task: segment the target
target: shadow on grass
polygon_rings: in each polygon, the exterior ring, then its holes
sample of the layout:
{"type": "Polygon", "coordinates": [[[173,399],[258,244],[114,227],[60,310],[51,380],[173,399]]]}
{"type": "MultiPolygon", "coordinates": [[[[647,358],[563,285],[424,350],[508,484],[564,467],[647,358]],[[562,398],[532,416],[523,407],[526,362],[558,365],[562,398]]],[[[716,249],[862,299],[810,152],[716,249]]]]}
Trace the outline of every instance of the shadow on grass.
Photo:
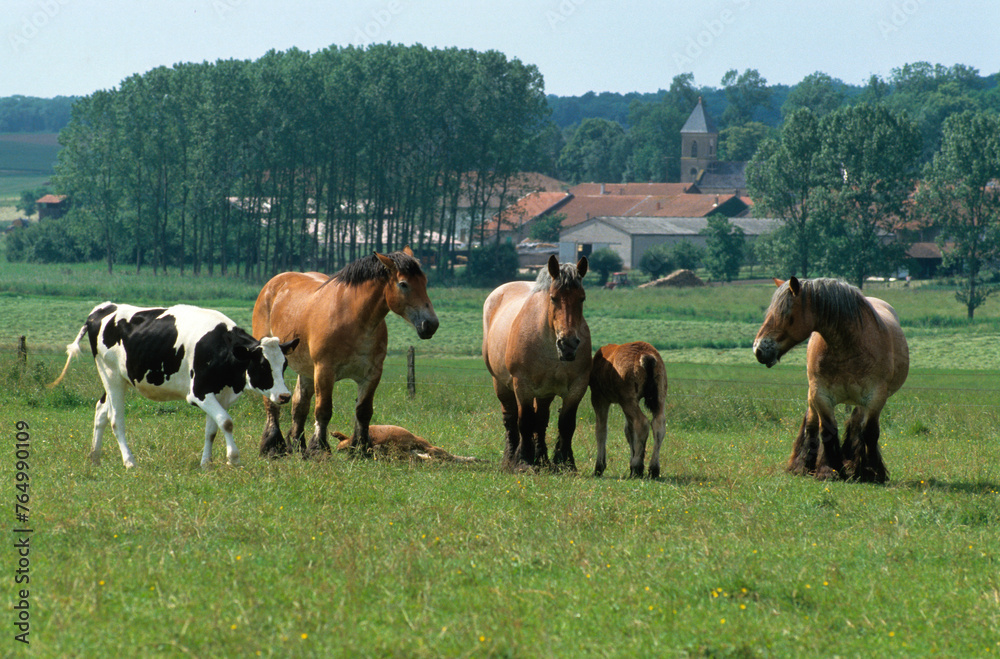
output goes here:
{"type": "Polygon", "coordinates": [[[980,480],[968,482],[950,482],[933,479],[925,480],[909,480],[897,482],[896,486],[921,491],[929,490],[952,493],[969,494],[997,494],[1000,490],[1000,485],[992,481],[980,480]]]}

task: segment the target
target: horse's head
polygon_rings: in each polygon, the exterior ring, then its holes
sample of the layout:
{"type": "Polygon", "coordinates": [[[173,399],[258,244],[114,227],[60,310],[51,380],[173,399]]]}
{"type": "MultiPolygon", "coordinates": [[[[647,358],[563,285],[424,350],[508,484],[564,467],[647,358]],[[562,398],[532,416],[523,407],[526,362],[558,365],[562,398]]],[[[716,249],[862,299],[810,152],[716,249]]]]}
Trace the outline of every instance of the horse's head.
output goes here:
{"type": "Polygon", "coordinates": [[[774,294],[763,323],[755,338],[753,349],[756,359],[769,368],[776,364],[783,355],[796,345],[809,338],[814,326],[812,312],[805,302],[801,282],[793,276],[786,282],[777,279],[773,280],[779,288],[774,294]]]}
{"type": "Polygon", "coordinates": [[[438,328],[439,322],[427,293],[427,278],[408,246],[401,252],[395,252],[389,255],[374,254],[388,271],[389,278],[384,290],[385,298],[390,310],[399,315],[413,325],[421,339],[430,339],[438,328]]]}
{"type": "Polygon", "coordinates": [[[560,265],[556,256],[551,255],[547,265],[547,271],[550,281],[547,288],[548,302],[547,306],[548,323],[556,335],[556,346],[560,361],[573,361],[576,357],[586,325],[583,315],[583,303],[586,297],[581,280],[588,270],[588,261],[586,257],[582,257],[576,266],[569,264],[560,265]]]}

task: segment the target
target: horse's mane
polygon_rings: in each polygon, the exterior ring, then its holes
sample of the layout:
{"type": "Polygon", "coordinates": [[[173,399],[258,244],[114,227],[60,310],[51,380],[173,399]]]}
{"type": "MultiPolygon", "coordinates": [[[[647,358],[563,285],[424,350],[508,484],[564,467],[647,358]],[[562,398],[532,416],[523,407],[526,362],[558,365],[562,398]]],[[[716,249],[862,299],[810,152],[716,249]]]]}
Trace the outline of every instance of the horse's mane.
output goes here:
{"type": "MultiPolygon", "coordinates": [[[[859,289],[841,280],[829,278],[801,280],[802,289],[800,295],[809,297],[812,312],[818,323],[835,322],[847,322],[859,324],[867,317],[876,316],[871,304],[859,289]]],[[[794,299],[786,281],[775,293],[772,299],[771,308],[786,316],[790,311],[794,299]]]]}
{"type": "MultiPolygon", "coordinates": [[[[559,278],[557,284],[557,288],[571,288],[582,287],[582,280],[577,269],[576,265],[569,263],[564,263],[559,265],[559,278]]],[[[543,291],[548,291],[554,280],[549,273],[547,267],[541,268],[532,288],[532,292],[543,291]]]]}
{"type": "MultiPolygon", "coordinates": [[[[388,272],[385,267],[373,253],[349,263],[329,278],[325,284],[333,280],[351,287],[372,281],[385,281],[388,277],[388,272]]],[[[387,255],[393,262],[398,270],[405,275],[412,276],[423,273],[416,259],[406,253],[398,251],[387,255]]]]}

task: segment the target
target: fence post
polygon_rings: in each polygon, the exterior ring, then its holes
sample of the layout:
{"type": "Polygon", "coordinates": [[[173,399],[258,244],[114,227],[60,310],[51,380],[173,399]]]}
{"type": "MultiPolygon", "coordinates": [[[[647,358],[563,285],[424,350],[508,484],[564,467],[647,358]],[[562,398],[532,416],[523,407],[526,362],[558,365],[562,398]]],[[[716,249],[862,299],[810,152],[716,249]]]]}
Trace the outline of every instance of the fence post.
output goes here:
{"type": "Polygon", "coordinates": [[[411,345],[408,350],[407,357],[407,394],[409,399],[414,399],[416,394],[415,381],[415,348],[411,345]]]}
{"type": "Polygon", "coordinates": [[[28,352],[25,335],[21,335],[19,338],[17,350],[17,363],[22,371],[26,369],[27,365],[27,356],[28,352]]]}

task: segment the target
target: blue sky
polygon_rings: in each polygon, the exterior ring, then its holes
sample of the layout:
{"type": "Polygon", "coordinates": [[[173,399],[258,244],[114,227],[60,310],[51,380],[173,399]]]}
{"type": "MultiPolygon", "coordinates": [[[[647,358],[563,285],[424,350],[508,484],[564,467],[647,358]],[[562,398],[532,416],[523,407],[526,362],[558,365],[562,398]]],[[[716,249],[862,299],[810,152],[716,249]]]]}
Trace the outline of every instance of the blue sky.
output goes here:
{"type": "Polygon", "coordinates": [[[1000,3],[995,0],[828,0],[821,2],[778,0],[711,0],[684,3],[647,0],[520,0],[486,2],[410,0],[364,0],[353,2],[300,0],[5,0],[0,15],[0,96],[19,94],[36,96],[81,95],[116,86],[123,78],[161,65],[228,58],[255,59],[271,49],[297,48],[314,51],[327,46],[386,42],[499,51],[540,68],[549,94],[574,95],[588,91],[649,92],[668,87],[675,74],[693,72],[696,85],[718,86],[726,70],[755,68],[771,83],[793,84],[817,70],[850,83],[863,84],[871,74],[888,75],[893,68],[912,61],[971,65],[984,74],[1000,72],[1000,52],[995,35],[1000,19],[1000,3]]]}

